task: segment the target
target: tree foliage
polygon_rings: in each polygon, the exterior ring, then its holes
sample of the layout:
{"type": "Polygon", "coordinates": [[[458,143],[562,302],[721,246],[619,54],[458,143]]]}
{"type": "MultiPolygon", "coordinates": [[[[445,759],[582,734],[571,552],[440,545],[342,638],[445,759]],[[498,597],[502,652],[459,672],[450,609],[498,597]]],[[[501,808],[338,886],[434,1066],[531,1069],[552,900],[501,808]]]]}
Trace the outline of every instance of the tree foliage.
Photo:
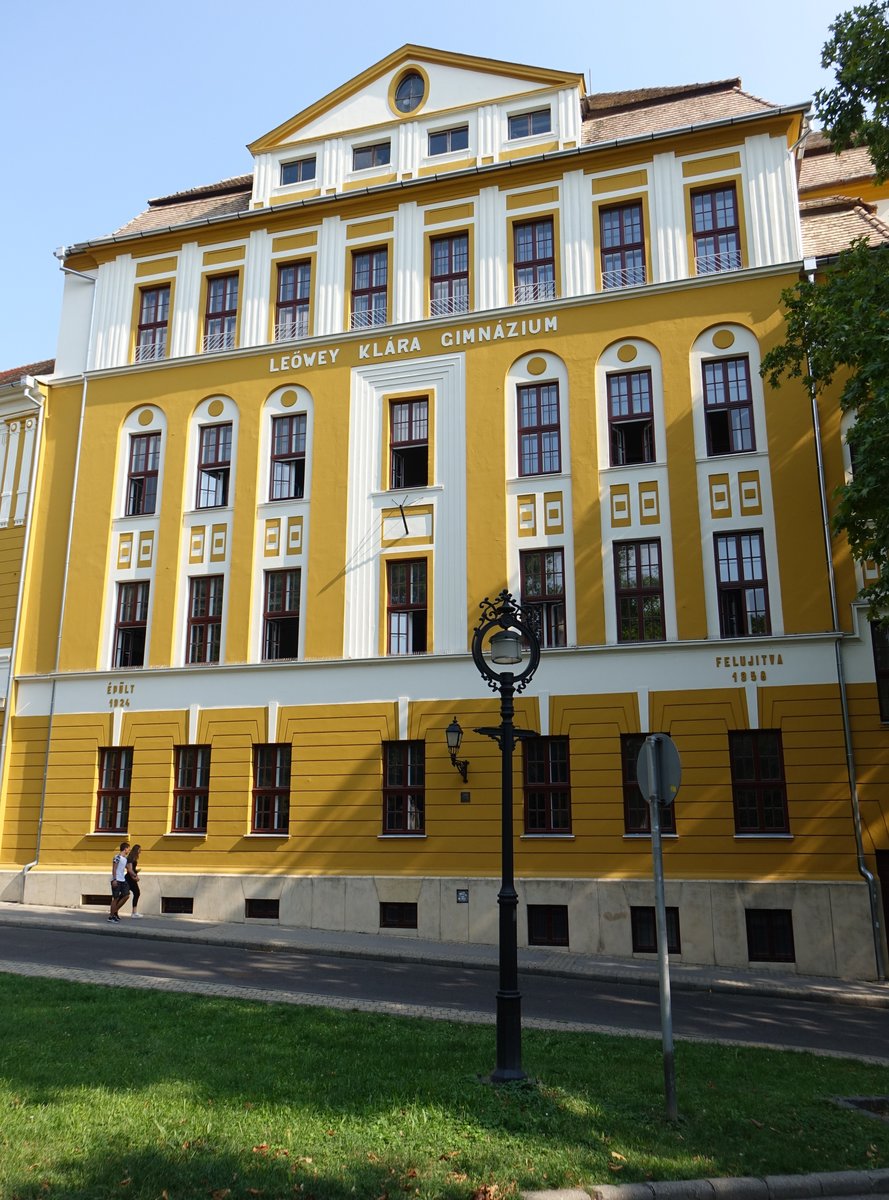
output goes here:
{"type": "Polygon", "coordinates": [[[871,618],[889,615],[889,244],[873,248],[862,239],[843,252],[820,280],[803,280],[781,294],[786,318],[786,340],[765,355],[760,372],[777,388],[783,377],[800,378],[806,386],[819,393],[830,386],[836,376],[841,381],[840,404],[844,412],[854,413],[855,419],[846,436],[855,470],[850,481],[837,489],[834,531],[846,533],[853,555],[860,561],[872,560],[880,567],[880,578],[863,589],[862,598],[868,600],[871,618]]]}
{"type": "Polygon", "coordinates": [[[835,67],[836,86],[815,92],[815,113],[836,152],[860,145],[868,147],[880,183],[889,175],[889,0],[871,0],[869,4],[859,5],[840,15],[830,27],[831,38],[823,47],[821,65],[826,68],[835,67]]]}

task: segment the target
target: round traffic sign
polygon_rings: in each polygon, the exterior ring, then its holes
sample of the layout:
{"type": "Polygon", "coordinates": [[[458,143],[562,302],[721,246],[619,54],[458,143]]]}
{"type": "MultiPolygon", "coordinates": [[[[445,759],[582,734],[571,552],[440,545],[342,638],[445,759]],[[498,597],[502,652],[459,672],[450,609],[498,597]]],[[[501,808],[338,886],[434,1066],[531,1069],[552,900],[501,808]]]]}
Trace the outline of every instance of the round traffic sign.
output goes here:
{"type": "Polygon", "coordinates": [[[672,804],[681,782],[681,764],[677,748],[669,735],[657,733],[647,736],[639,751],[636,763],[637,781],[642,793],[649,802],[658,801],[663,807],[672,804]]]}

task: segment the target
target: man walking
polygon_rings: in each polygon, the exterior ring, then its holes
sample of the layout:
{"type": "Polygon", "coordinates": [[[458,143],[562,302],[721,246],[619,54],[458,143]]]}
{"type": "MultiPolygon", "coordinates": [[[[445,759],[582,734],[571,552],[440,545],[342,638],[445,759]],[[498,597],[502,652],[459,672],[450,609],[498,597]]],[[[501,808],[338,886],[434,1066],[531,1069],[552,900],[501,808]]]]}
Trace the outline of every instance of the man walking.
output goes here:
{"type": "Polygon", "coordinates": [[[131,844],[127,841],[122,841],[119,847],[119,851],[112,860],[111,890],[112,894],[109,922],[120,922],[118,911],[126,901],[130,893],[130,889],[127,877],[127,855],[131,844]]]}

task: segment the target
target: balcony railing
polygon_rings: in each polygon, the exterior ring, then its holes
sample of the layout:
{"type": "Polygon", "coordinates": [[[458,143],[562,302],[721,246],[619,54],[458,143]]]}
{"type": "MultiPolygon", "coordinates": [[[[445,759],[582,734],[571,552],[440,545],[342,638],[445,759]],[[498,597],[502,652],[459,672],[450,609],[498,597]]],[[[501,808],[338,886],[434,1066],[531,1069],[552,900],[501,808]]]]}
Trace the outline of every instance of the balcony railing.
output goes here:
{"type": "Polygon", "coordinates": [[[225,332],[210,334],[205,334],[203,338],[203,351],[207,353],[233,349],[235,345],[234,331],[223,331],[225,332]]]}
{"type": "Polygon", "coordinates": [[[742,265],[740,251],[733,250],[726,252],[696,255],[695,261],[696,273],[700,275],[730,271],[740,269],[742,265]]]}
{"type": "Polygon", "coordinates": [[[138,362],[156,361],[164,358],[166,353],[166,337],[151,342],[147,342],[137,345],[135,349],[135,361],[138,362]]]}
{"type": "Polygon", "coordinates": [[[639,266],[623,269],[603,270],[602,277],[603,290],[620,289],[644,285],[646,281],[646,271],[644,266],[639,266]]]}
{"type": "Polygon", "coordinates": [[[350,328],[354,330],[370,328],[385,325],[387,321],[387,309],[385,304],[368,310],[351,312],[350,328]]]}
{"type": "Polygon", "coordinates": [[[274,336],[276,342],[291,340],[308,336],[308,316],[306,315],[295,319],[291,319],[280,322],[275,325],[274,336]]]}
{"type": "Polygon", "coordinates": [[[459,315],[469,312],[469,295],[457,295],[432,298],[430,302],[430,317],[459,315]]]}
{"type": "Polygon", "coordinates": [[[514,289],[514,304],[521,304],[531,303],[544,300],[551,300],[556,298],[556,286],[554,280],[516,285],[514,289]]]}

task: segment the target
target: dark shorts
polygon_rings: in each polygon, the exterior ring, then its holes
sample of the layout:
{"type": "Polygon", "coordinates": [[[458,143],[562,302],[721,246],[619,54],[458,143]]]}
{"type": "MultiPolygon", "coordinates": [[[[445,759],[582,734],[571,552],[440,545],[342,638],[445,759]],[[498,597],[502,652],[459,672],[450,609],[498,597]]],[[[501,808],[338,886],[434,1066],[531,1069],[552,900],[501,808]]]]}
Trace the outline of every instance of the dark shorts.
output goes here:
{"type": "Polygon", "coordinates": [[[111,884],[112,897],[116,899],[124,898],[130,894],[130,887],[128,881],[113,881],[111,884]]]}

